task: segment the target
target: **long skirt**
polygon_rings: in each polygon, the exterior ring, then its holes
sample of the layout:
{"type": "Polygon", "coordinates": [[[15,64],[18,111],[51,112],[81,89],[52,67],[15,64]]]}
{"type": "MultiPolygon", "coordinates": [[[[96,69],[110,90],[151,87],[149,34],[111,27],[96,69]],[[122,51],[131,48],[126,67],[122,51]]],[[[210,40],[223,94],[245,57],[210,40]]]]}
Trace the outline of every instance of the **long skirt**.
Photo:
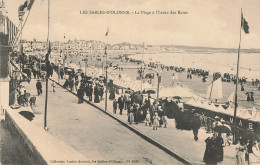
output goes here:
{"type": "Polygon", "coordinates": [[[159,127],[159,120],[155,119],[154,118],[153,125],[155,127],[159,127]]]}
{"type": "Polygon", "coordinates": [[[113,100],[115,97],[115,93],[110,93],[109,98],[111,100],[113,100]]]}
{"type": "Polygon", "coordinates": [[[99,103],[100,102],[99,95],[95,95],[94,100],[95,103],[99,103]]]}
{"type": "Polygon", "coordinates": [[[132,123],[134,122],[134,114],[131,112],[129,115],[129,122],[132,123]]]}

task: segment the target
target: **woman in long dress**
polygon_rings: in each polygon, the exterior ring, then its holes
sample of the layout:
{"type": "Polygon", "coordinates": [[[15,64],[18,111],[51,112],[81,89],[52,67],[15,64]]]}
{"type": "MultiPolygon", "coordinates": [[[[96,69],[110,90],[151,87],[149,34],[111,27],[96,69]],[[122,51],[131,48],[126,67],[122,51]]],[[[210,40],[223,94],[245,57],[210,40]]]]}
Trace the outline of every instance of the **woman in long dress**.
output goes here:
{"type": "Polygon", "coordinates": [[[210,164],[217,164],[216,155],[215,142],[214,137],[209,137],[205,140],[206,144],[206,147],[203,159],[205,163],[210,164]]]}
{"type": "Polygon", "coordinates": [[[224,141],[222,137],[221,138],[221,134],[220,132],[216,138],[215,143],[216,141],[216,157],[218,162],[219,162],[223,161],[224,151],[223,152],[223,147],[224,141]]]}
{"type": "Polygon", "coordinates": [[[236,165],[245,165],[245,156],[247,148],[245,144],[243,143],[245,142],[242,142],[238,141],[238,143],[236,147],[236,165]]]}
{"type": "Polygon", "coordinates": [[[97,85],[96,85],[94,89],[94,97],[95,95],[94,100],[95,103],[99,103],[100,102],[99,97],[99,89],[97,85]]]}

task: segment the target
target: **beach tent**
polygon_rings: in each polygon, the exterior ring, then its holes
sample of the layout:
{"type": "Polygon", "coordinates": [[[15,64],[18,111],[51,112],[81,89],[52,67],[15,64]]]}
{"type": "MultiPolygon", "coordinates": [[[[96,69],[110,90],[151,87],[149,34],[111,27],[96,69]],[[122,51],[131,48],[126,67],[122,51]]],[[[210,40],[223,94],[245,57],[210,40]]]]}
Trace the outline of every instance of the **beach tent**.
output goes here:
{"type": "Polygon", "coordinates": [[[242,118],[244,110],[245,109],[242,109],[238,108],[237,111],[236,116],[241,117],[242,118]]]}
{"type": "Polygon", "coordinates": [[[251,119],[252,118],[252,114],[251,116],[246,108],[244,112],[243,111],[241,117],[245,119],[251,119]]]}
{"type": "Polygon", "coordinates": [[[220,78],[216,80],[209,85],[208,88],[206,95],[206,98],[215,99],[223,99],[222,83],[221,78],[220,78]]]}
{"type": "Polygon", "coordinates": [[[234,96],[235,92],[233,91],[229,96],[227,101],[231,102],[235,102],[235,98],[234,100],[235,97],[234,96]]]}
{"type": "Polygon", "coordinates": [[[223,112],[225,113],[232,116],[234,115],[234,108],[229,107],[223,112]]]}
{"type": "Polygon", "coordinates": [[[260,115],[259,111],[255,111],[255,112],[252,116],[251,120],[260,122],[260,115]]]}
{"type": "Polygon", "coordinates": [[[175,96],[186,97],[193,97],[194,95],[194,94],[183,88],[179,86],[174,86],[176,87],[166,88],[162,88],[159,92],[159,96],[162,97],[171,97],[175,96]]]}
{"type": "Polygon", "coordinates": [[[204,108],[206,109],[210,109],[210,106],[208,101],[205,101],[204,104],[204,108]]]}
{"type": "Polygon", "coordinates": [[[194,100],[194,102],[193,106],[200,107],[202,107],[202,104],[200,100],[194,100]]]}
{"type": "Polygon", "coordinates": [[[214,104],[215,103],[211,103],[209,106],[209,109],[215,112],[219,112],[217,108],[214,104]]]}
{"type": "Polygon", "coordinates": [[[218,108],[217,106],[218,112],[223,113],[225,113],[225,109],[221,106],[223,105],[219,105],[218,108]]]}

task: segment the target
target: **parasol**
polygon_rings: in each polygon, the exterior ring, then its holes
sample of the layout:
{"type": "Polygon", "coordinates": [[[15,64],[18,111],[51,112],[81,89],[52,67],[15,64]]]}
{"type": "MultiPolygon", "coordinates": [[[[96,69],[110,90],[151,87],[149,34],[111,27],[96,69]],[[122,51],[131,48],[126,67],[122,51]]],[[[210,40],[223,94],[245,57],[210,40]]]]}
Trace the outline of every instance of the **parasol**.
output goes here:
{"type": "Polygon", "coordinates": [[[179,99],[177,100],[183,99],[179,96],[174,96],[173,99],[179,99]]]}
{"type": "Polygon", "coordinates": [[[231,133],[231,131],[228,127],[221,125],[217,125],[219,126],[214,127],[214,131],[216,132],[223,133],[227,133],[227,134],[231,133]]]}

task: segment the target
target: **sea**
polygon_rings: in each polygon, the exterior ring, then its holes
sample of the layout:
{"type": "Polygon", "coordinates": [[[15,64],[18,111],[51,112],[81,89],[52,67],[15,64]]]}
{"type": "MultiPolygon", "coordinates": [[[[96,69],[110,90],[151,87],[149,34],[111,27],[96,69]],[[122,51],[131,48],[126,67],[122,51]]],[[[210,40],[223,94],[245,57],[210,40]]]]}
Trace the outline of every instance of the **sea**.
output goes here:
{"type": "MultiPolygon", "coordinates": [[[[159,53],[135,54],[128,57],[139,60],[143,59],[146,63],[153,62],[163,64],[169,66],[174,66],[187,68],[191,68],[202,69],[208,71],[211,75],[215,72],[219,72],[223,75],[225,73],[236,74],[237,68],[238,50],[232,49],[210,49],[200,48],[192,49],[179,49],[175,51],[168,53],[159,53]]],[[[253,79],[260,79],[260,50],[254,49],[244,50],[240,51],[239,68],[239,77],[246,77],[250,81],[253,79]]]]}

